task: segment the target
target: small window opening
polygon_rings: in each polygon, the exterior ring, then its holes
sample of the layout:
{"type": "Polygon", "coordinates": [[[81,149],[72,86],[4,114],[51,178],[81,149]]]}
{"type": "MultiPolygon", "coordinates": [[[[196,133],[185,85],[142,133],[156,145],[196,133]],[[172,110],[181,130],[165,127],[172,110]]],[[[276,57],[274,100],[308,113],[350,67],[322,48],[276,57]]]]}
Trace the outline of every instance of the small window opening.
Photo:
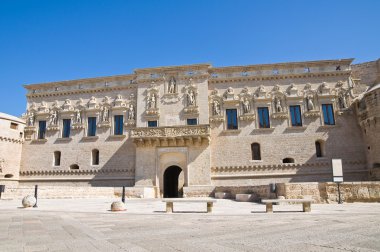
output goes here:
{"type": "Polygon", "coordinates": [[[61,152],[59,151],[55,151],[54,154],[54,166],[60,166],[61,160],[61,152]]]}
{"type": "Polygon", "coordinates": [[[284,158],[283,161],[283,163],[294,163],[294,159],[292,158],[284,158]]]}
{"type": "Polygon", "coordinates": [[[11,121],[10,128],[13,129],[17,130],[18,126],[18,124],[16,123],[12,123],[11,121]]]}
{"type": "Polygon", "coordinates": [[[320,141],[316,141],[315,143],[316,153],[316,157],[323,157],[322,147],[322,143],[320,141]]]}
{"type": "Polygon", "coordinates": [[[256,143],[252,143],[254,144],[251,144],[252,160],[261,160],[261,157],[260,144],[256,143]]]}
{"type": "Polygon", "coordinates": [[[92,151],[92,165],[99,165],[99,150],[95,149],[93,150],[92,151]]]}
{"type": "Polygon", "coordinates": [[[79,166],[77,164],[74,164],[70,165],[70,170],[79,170],[79,166]]]}
{"type": "Polygon", "coordinates": [[[3,177],[6,178],[12,178],[13,176],[13,174],[7,174],[3,177]]]}

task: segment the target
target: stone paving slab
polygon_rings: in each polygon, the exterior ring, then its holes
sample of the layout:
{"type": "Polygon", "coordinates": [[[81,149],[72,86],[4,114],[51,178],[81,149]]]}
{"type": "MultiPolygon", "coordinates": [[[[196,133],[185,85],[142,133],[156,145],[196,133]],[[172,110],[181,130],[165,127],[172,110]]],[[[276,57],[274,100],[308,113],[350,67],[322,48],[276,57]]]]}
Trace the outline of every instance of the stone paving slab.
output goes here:
{"type": "Polygon", "coordinates": [[[213,213],[194,213],[206,209],[206,204],[191,203],[193,204],[180,203],[174,205],[175,213],[165,213],[165,204],[158,199],[127,199],[125,212],[109,212],[110,205],[115,199],[47,199],[38,201],[38,208],[19,209],[21,202],[12,200],[0,201],[0,251],[130,251],[343,251],[380,251],[380,203],[329,204],[313,204],[311,213],[301,213],[302,205],[294,205],[274,206],[274,214],[265,214],[265,205],[221,199],[214,204],[213,213]]]}

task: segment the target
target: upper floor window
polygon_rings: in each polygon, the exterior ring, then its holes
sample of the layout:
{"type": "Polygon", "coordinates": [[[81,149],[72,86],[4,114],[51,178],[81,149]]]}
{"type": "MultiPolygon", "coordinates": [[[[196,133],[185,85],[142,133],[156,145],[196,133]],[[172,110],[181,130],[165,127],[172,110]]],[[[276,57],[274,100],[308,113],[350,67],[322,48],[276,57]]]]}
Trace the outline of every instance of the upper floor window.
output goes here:
{"type": "Polygon", "coordinates": [[[87,136],[95,136],[96,134],[96,117],[88,117],[88,125],[87,136]]]}
{"type": "Polygon", "coordinates": [[[333,106],[332,104],[322,104],[322,108],[324,120],[324,124],[327,125],[335,125],[334,113],[333,106]]]}
{"type": "Polygon", "coordinates": [[[148,121],[148,127],[157,127],[158,125],[157,120],[153,121],[148,121]]]}
{"type": "Polygon", "coordinates": [[[238,129],[237,116],[237,110],[235,109],[226,109],[227,123],[227,129],[238,129]]]}
{"type": "Polygon", "coordinates": [[[54,154],[54,166],[60,166],[61,160],[61,152],[59,151],[55,151],[54,154]]]}
{"type": "Polygon", "coordinates": [[[117,135],[122,135],[123,133],[123,115],[115,115],[114,118],[114,134],[117,135]]]}
{"type": "Polygon", "coordinates": [[[197,119],[195,118],[188,118],[187,121],[187,125],[197,125],[197,119]]]}
{"type": "Polygon", "coordinates": [[[251,144],[251,150],[252,156],[252,160],[261,160],[261,157],[260,144],[256,143],[252,143],[254,144],[251,144]]]}
{"type": "Polygon", "coordinates": [[[69,138],[70,136],[71,123],[71,119],[63,119],[63,128],[62,137],[65,138],[69,138]]]}
{"type": "Polygon", "coordinates": [[[97,149],[93,149],[92,152],[92,165],[99,165],[99,150],[97,149]]]}
{"type": "Polygon", "coordinates": [[[12,129],[17,129],[18,128],[18,124],[16,123],[11,122],[10,127],[12,129]]]}
{"type": "Polygon", "coordinates": [[[38,137],[38,139],[45,139],[46,129],[46,121],[39,121],[38,137]]]}
{"type": "Polygon", "coordinates": [[[259,128],[270,128],[269,113],[268,107],[260,107],[258,108],[259,124],[259,128]]]}
{"type": "Polygon", "coordinates": [[[291,106],[289,107],[291,118],[292,127],[293,126],[302,126],[301,111],[301,109],[299,105],[295,105],[297,106],[291,106]]]}

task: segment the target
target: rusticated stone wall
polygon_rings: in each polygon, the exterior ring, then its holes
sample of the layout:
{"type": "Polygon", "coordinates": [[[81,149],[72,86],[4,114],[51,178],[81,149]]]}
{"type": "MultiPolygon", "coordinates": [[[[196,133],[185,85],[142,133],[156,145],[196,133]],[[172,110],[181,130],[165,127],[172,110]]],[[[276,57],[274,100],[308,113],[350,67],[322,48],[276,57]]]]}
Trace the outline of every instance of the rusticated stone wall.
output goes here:
{"type": "MultiPolygon", "coordinates": [[[[306,198],[310,198],[314,199],[315,203],[337,203],[339,198],[338,193],[338,187],[336,183],[330,182],[325,183],[289,183],[277,184],[277,196],[283,196],[288,199],[306,198]]],[[[340,185],[341,198],[345,203],[360,202],[380,202],[380,182],[345,182],[340,185]]]]}

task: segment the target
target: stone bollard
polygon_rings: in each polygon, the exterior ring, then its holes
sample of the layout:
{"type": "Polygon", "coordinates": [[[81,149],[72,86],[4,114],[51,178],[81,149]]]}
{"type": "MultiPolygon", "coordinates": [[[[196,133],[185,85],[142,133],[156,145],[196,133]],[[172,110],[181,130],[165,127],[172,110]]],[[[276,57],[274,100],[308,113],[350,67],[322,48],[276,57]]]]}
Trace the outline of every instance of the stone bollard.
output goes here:
{"type": "Polygon", "coordinates": [[[22,199],[22,204],[24,208],[33,207],[36,203],[36,198],[34,196],[30,195],[26,196],[22,199]]]}
{"type": "Polygon", "coordinates": [[[113,202],[111,205],[111,211],[126,211],[126,208],[124,203],[120,201],[115,201],[117,202],[113,202]]]}

